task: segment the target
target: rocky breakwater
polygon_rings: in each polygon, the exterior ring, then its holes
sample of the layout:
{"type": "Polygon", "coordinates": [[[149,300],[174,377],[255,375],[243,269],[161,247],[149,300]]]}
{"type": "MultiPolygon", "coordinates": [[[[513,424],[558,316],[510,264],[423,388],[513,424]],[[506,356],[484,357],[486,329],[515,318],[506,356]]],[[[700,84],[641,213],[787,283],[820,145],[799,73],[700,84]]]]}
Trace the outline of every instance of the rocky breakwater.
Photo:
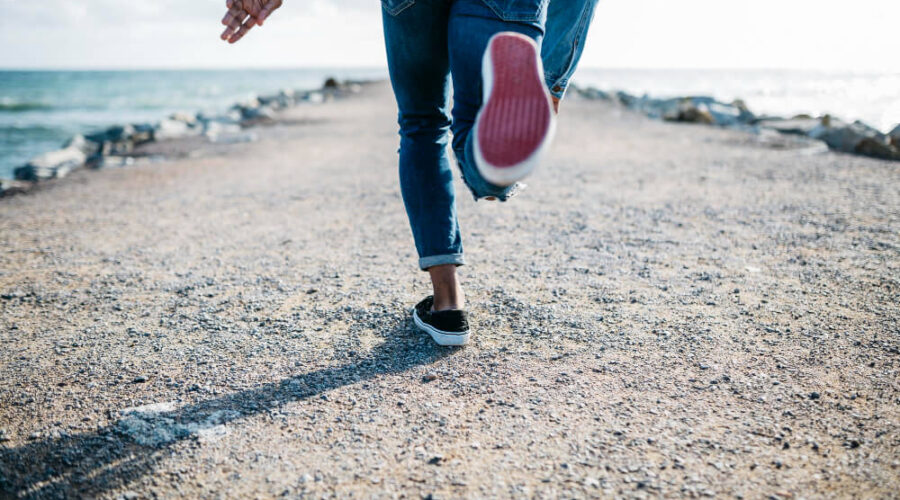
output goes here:
{"type": "Polygon", "coordinates": [[[759,116],[752,112],[743,101],[739,100],[729,103],[722,102],[707,96],[694,96],[663,99],[655,98],[646,95],[638,97],[621,91],[608,92],[594,88],[576,88],[577,93],[587,98],[612,101],[651,117],[668,121],[694,123],[744,129],[756,133],[767,130],[789,135],[801,136],[824,143],[830,149],[841,152],[862,155],[887,160],[900,161],[900,124],[887,134],[860,121],[849,123],[828,115],[817,117],[801,115],[790,118],[771,116],[759,116]]]}
{"type": "Polygon", "coordinates": [[[304,103],[319,104],[360,90],[360,82],[341,82],[329,77],[319,90],[282,90],[276,94],[257,97],[233,105],[224,113],[211,115],[202,113],[178,112],[156,123],[116,125],[103,130],[83,135],[76,135],[64,143],[60,149],[41,154],[14,170],[14,180],[0,180],[0,196],[28,191],[43,181],[64,177],[73,170],[86,167],[95,169],[128,166],[147,158],[135,150],[140,146],[152,142],[170,141],[198,137],[205,141],[218,143],[252,142],[257,137],[249,128],[275,121],[279,111],[304,103]]]}

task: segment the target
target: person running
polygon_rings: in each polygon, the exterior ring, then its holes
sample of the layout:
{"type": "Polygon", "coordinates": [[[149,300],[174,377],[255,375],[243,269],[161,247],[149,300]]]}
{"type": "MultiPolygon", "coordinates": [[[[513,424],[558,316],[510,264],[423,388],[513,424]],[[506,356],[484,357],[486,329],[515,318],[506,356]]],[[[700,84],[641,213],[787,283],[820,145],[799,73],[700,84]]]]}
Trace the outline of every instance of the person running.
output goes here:
{"type": "MultiPolygon", "coordinates": [[[[463,180],[476,200],[508,200],[519,188],[518,182],[534,170],[549,147],[555,128],[556,112],[581,55],[597,0],[381,0],[383,25],[390,79],[399,110],[399,171],[402,196],[419,258],[418,267],[430,275],[434,293],[417,304],[412,311],[414,323],[441,345],[465,345],[470,338],[470,329],[464,294],[455,269],[465,263],[457,215],[452,171],[447,146],[451,146],[463,180]]],[[[281,0],[228,0],[222,39],[234,44],[283,4],[281,0]]]]}

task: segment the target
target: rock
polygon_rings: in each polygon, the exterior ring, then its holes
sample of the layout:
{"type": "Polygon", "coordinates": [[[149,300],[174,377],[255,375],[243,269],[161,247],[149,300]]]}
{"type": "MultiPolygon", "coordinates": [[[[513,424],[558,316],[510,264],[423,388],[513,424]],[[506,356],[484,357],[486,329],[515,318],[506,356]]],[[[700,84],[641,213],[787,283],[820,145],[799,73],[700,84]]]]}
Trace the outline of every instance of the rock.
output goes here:
{"type": "Polygon", "coordinates": [[[324,102],[325,98],[324,94],[320,92],[311,92],[305,95],[305,99],[306,101],[317,104],[324,102]]]}
{"type": "Polygon", "coordinates": [[[188,126],[185,122],[170,119],[166,119],[159,122],[155,127],[153,131],[153,136],[154,140],[159,141],[176,139],[198,135],[201,133],[201,129],[188,126]]]}
{"type": "Polygon", "coordinates": [[[72,147],[64,149],[58,150],[45,153],[33,159],[27,165],[14,169],[14,175],[17,180],[37,181],[47,179],[64,177],[70,171],[83,165],[87,159],[86,154],[76,147],[72,147]]]}
{"type": "Polygon", "coordinates": [[[105,130],[86,135],[85,138],[89,141],[96,143],[100,145],[99,150],[96,154],[100,155],[119,154],[126,154],[132,151],[135,144],[133,138],[140,140],[149,139],[142,125],[141,132],[131,125],[109,127],[105,130]]]}
{"type": "Polygon", "coordinates": [[[276,117],[275,111],[270,106],[261,106],[254,108],[242,108],[241,111],[242,120],[245,122],[261,122],[274,121],[276,117]]]}
{"type": "Polygon", "coordinates": [[[736,101],[731,104],[727,104],[716,101],[707,104],[709,112],[713,118],[716,125],[725,126],[736,126],[742,124],[748,124],[755,120],[755,115],[744,105],[742,101],[736,101]]]}
{"type": "Polygon", "coordinates": [[[878,158],[900,160],[900,150],[891,145],[889,137],[876,129],[860,121],[848,125],[827,115],[822,120],[820,124],[809,132],[809,136],[823,141],[832,149],[843,152],[861,154],[878,158]]]}
{"type": "Polygon", "coordinates": [[[113,126],[103,131],[86,135],[86,139],[99,144],[108,143],[112,143],[128,141],[135,131],[134,127],[130,125],[126,125],[122,126],[113,126]]]}
{"type": "Polygon", "coordinates": [[[154,139],[154,133],[155,127],[150,124],[136,124],[132,125],[133,131],[129,139],[134,145],[137,145],[153,141],[154,139]]]}
{"type": "Polygon", "coordinates": [[[327,78],[323,85],[323,89],[328,89],[335,90],[340,88],[341,86],[339,82],[335,78],[331,77],[330,77],[328,78],[327,78]]]}
{"type": "Polygon", "coordinates": [[[295,91],[288,89],[282,89],[278,94],[270,96],[260,97],[259,100],[261,105],[270,107],[274,109],[284,109],[293,106],[295,103],[295,91]]]}
{"type": "Polygon", "coordinates": [[[887,141],[890,139],[884,141],[869,137],[860,140],[855,148],[854,152],[865,156],[889,160],[900,160],[900,148],[887,141]]]}
{"type": "Polygon", "coordinates": [[[197,124],[198,120],[198,116],[196,114],[184,112],[176,112],[169,116],[169,120],[182,122],[189,126],[193,126],[197,124]]]}
{"type": "Polygon", "coordinates": [[[77,134],[69,139],[63,146],[63,149],[74,148],[83,152],[87,157],[91,157],[99,152],[101,146],[99,143],[86,139],[82,134],[77,134]]]}
{"type": "Polygon", "coordinates": [[[208,121],[203,123],[203,134],[211,140],[213,140],[220,135],[225,134],[236,134],[241,132],[242,128],[238,124],[216,121],[208,121]]]}
{"type": "Polygon", "coordinates": [[[598,100],[610,101],[613,97],[612,95],[604,91],[592,87],[586,88],[575,87],[575,90],[581,95],[589,99],[598,100]]]}
{"type": "Polygon", "coordinates": [[[708,104],[702,102],[698,103],[689,97],[680,101],[676,108],[666,110],[662,117],[667,121],[708,124],[713,124],[717,122],[709,110],[708,104]]]}
{"type": "Polygon", "coordinates": [[[807,117],[796,117],[788,120],[776,118],[763,119],[755,123],[760,127],[769,129],[786,134],[809,136],[810,132],[821,125],[821,120],[807,117]]]}
{"type": "Polygon", "coordinates": [[[427,374],[423,376],[423,381],[426,382],[430,382],[438,379],[438,375],[434,373],[427,373],[427,374]]]}
{"type": "Polygon", "coordinates": [[[18,180],[0,179],[0,197],[15,194],[27,192],[29,190],[33,187],[33,183],[25,181],[18,180]]]}
{"type": "Polygon", "coordinates": [[[900,148],[900,124],[898,124],[893,130],[888,133],[890,140],[891,144],[895,147],[900,148]]]}

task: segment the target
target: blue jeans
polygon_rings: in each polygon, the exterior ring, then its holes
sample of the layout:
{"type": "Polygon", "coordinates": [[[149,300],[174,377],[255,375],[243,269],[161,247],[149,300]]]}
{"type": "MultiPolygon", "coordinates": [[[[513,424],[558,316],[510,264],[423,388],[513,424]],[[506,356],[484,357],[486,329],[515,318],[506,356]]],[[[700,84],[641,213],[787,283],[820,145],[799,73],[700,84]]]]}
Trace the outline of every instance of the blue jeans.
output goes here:
{"type": "MultiPolygon", "coordinates": [[[[515,186],[503,187],[492,185],[482,178],[474,164],[470,131],[482,102],[481,60],[490,37],[501,31],[515,31],[530,37],[540,45],[543,39],[549,0],[382,0],[384,29],[390,78],[398,105],[400,133],[399,171],[402,194],[417,250],[421,269],[447,264],[464,265],[462,242],[457,217],[452,172],[447,150],[450,130],[454,138],[450,144],[465,182],[476,198],[493,197],[506,201],[515,186]],[[450,110],[450,81],[453,85],[453,106],[450,110]]],[[[568,80],[581,49],[571,40],[565,38],[569,30],[561,29],[552,54],[558,54],[565,45],[577,54],[564,56],[560,64],[552,64],[553,84],[568,80]]],[[[579,0],[562,12],[582,14],[582,1],[592,2],[596,0],[579,0]]]]}

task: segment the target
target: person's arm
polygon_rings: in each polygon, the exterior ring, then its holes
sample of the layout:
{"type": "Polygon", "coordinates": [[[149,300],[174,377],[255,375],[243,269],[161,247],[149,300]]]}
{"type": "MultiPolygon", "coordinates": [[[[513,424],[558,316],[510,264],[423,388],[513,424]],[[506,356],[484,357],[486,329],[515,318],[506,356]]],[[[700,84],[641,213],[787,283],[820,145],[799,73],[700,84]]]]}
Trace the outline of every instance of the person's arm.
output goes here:
{"type": "Polygon", "coordinates": [[[251,29],[256,25],[261,26],[268,16],[282,5],[282,0],[226,0],[227,12],[221,23],[227,26],[221,35],[222,40],[234,43],[241,39],[251,29]]]}

